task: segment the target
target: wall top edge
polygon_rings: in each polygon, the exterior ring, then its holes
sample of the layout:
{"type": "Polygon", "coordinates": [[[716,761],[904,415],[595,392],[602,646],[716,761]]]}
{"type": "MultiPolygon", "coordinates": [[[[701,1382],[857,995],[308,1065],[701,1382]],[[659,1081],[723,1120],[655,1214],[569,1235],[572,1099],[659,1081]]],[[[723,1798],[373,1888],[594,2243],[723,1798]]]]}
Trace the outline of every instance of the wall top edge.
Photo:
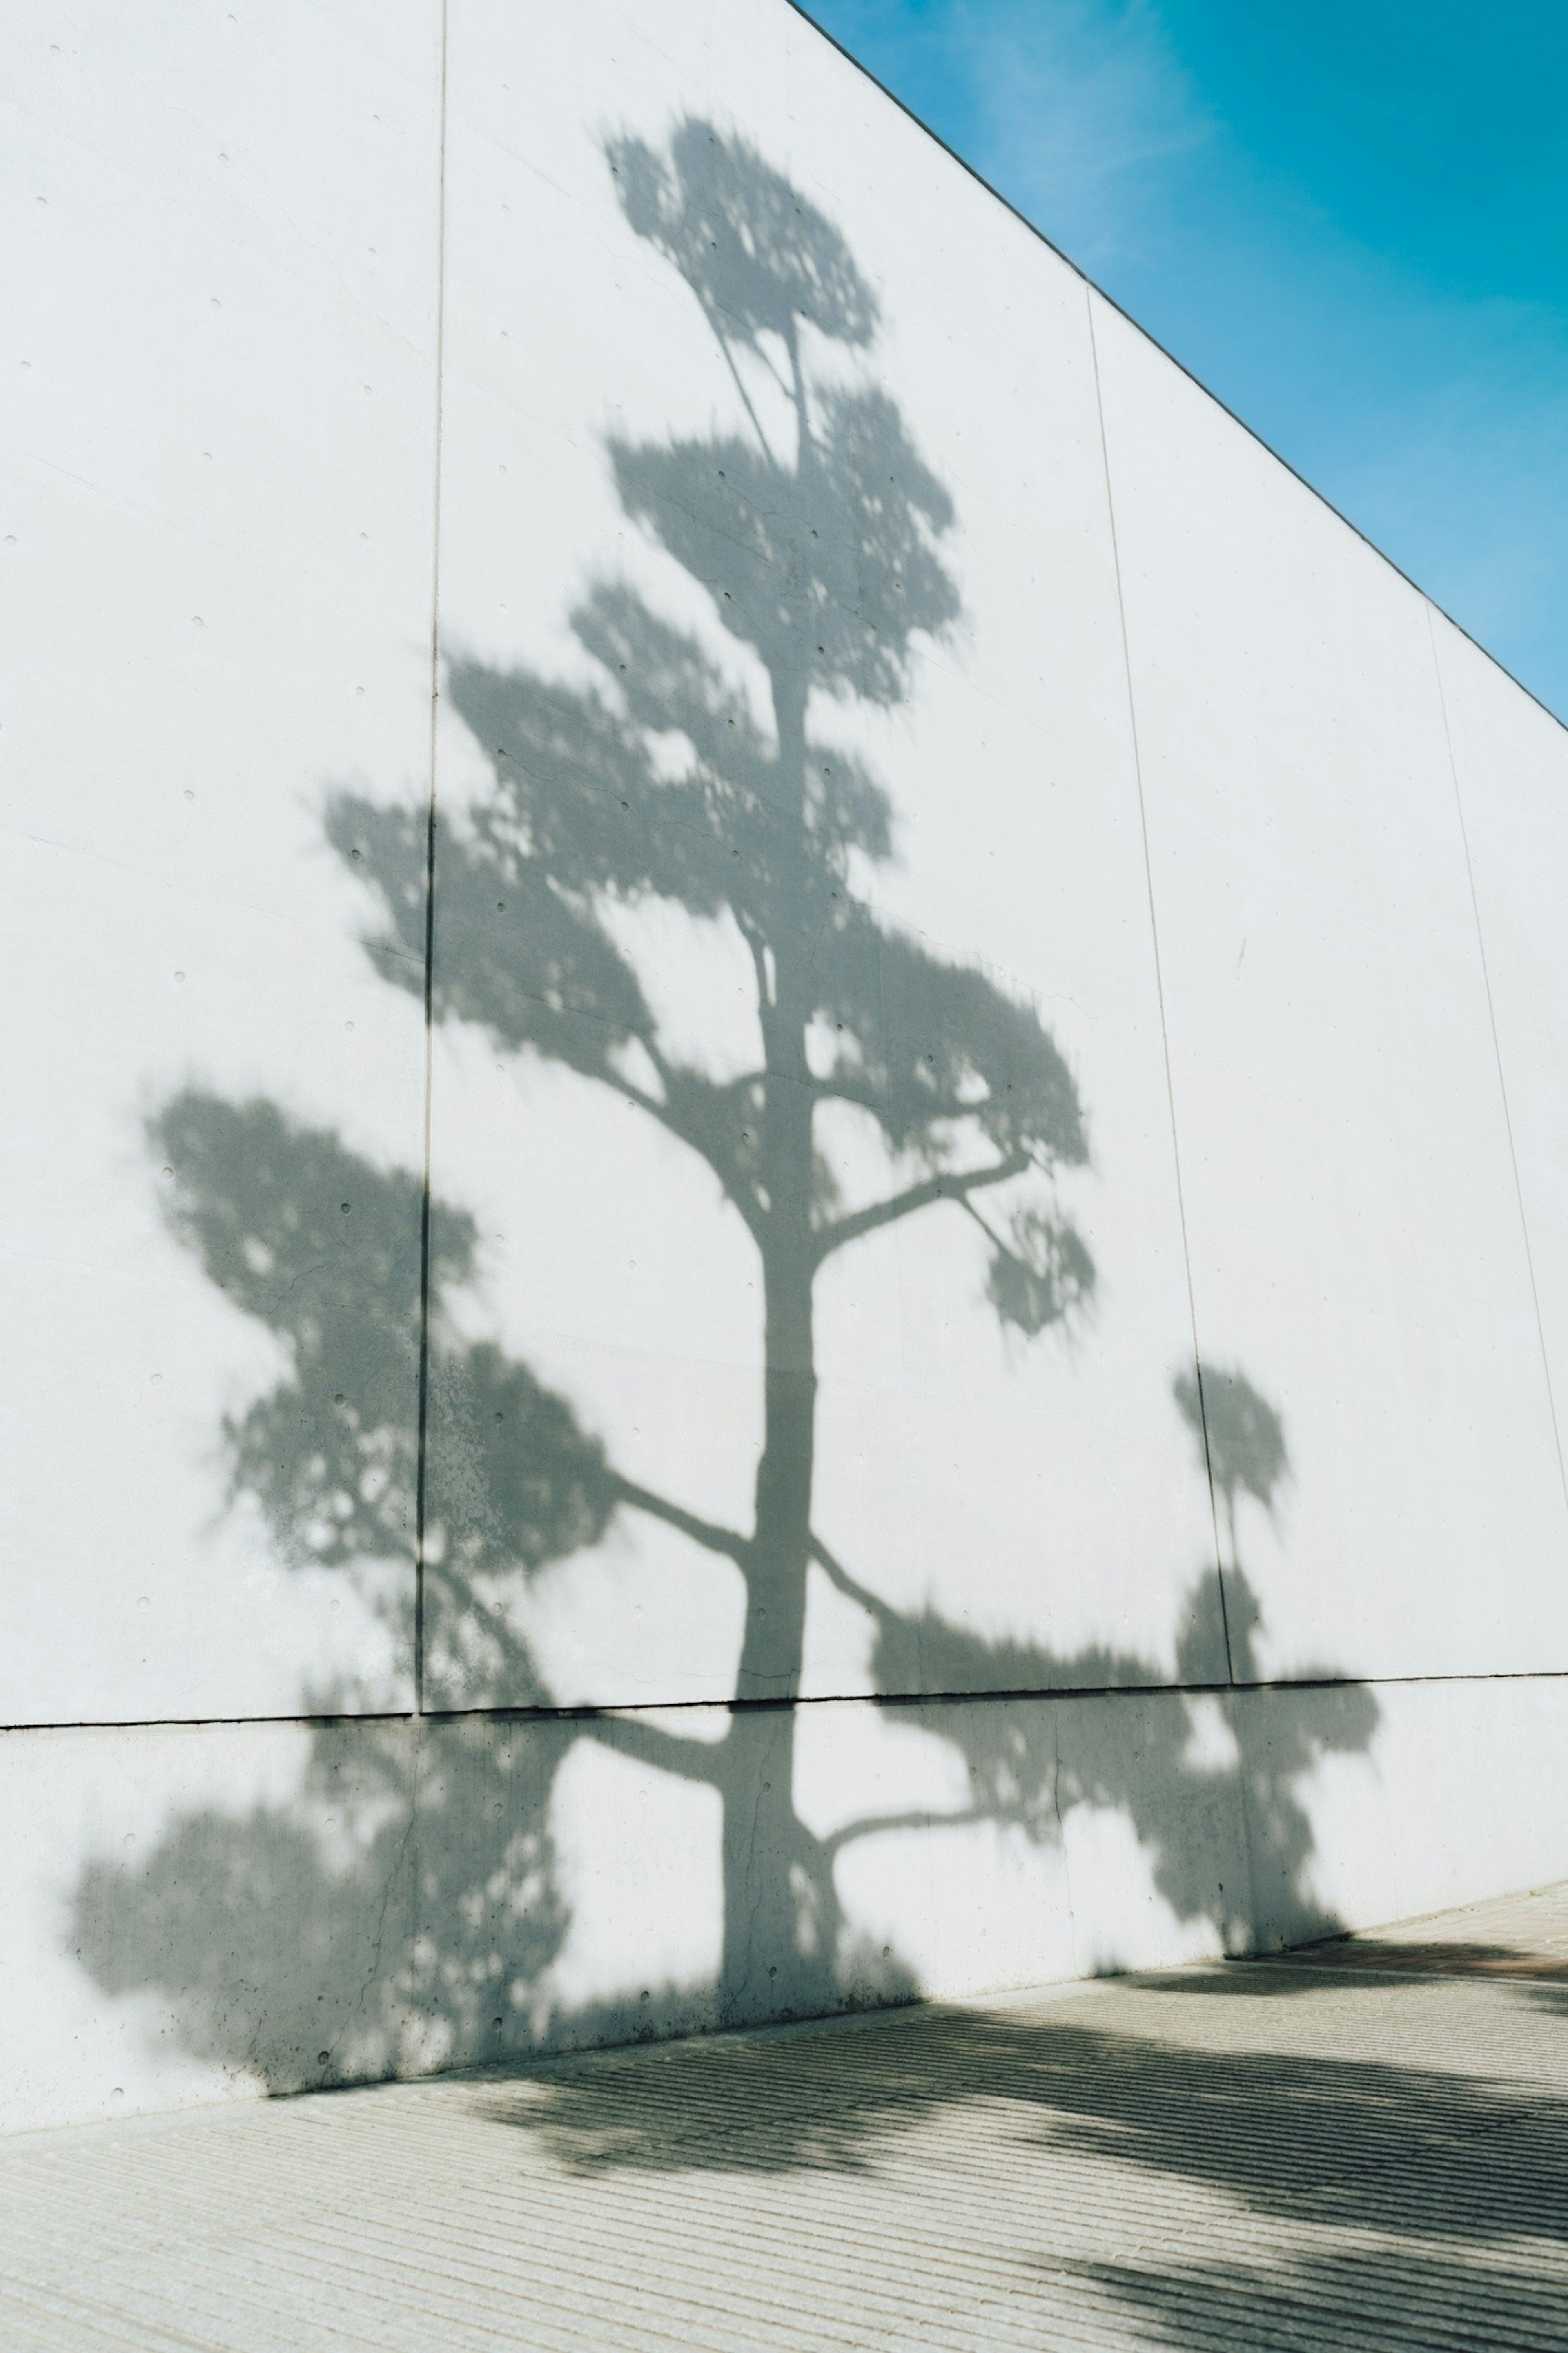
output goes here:
{"type": "Polygon", "coordinates": [[[1563,733],[1568,735],[1568,724],[1383,549],[1331,501],[1093,279],[991,182],[812,16],[804,0],[784,0],[784,5],[958,167],[1163,357],[1426,604],[1563,733]]]}

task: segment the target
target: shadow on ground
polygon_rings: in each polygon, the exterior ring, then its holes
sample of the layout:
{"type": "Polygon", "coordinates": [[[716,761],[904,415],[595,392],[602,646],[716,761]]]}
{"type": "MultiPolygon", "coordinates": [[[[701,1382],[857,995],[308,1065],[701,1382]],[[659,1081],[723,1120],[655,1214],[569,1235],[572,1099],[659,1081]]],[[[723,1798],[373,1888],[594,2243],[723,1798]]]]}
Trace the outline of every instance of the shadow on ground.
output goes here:
{"type": "Polygon", "coordinates": [[[1438,2246],[1406,2254],[1381,2247],[1298,2255],[1270,2264],[1183,2264],[1159,2269],[1117,2264],[1083,2266],[1079,2274],[1121,2308],[1150,2343],[1172,2353],[1215,2353],[1215,2348],[1360,2348],[1431,2353],[1438,2347],[1489,2348],[1496,2353],[1551,2353],[1563,2344],[1565,2282],[1561,2274],[1514,2260],[1483,2261],[1438,2246]]]}
{"type": "MultiPolygon", "coordinates": [[[[1067,2159],[1071,2244],[1039,2246],[1041,2265],[1076,2276],[1151,2342],[1180,2353],[1235,2347],[1558,2347],[1568,2303],[1568,2102],[1560,2089],[1328,2051],[1215,2048],[1210,2007],[1187,2018],[1191,2044],[1080,2021],[1066,2001],[1047,2013],[931,2010],[845,2031],[806,2030],[627,2057],[607,2054],[473,2090],[475,2108],[490,2122],[540,2137],[555,2160],[588,2177],[613,2170],[883,2176],[895,2191],[903,2166],[948,2168],[967,2198],[975,2164],[984,2166],[1002,2208],[1034,2174],[1019,2160],[1031,2151],[1067,2159]],[[1161,2263],[1082,2259],[1080,2232],[1114,2240],[1123,2226],[1140,2248],[1169,2248],[1161,2263]],[[1191,2260],[1195,2233],[1215,2242],[1210,2260],[1191,2260]],[[1217,2201],[1192,2204],[1194,2186],[1217,2201]]],[[[1228,1968],[1149,1982],[1111,1997],[1142,2021],[1176,1994],[1244,1991],[1267,1970],[1228,1968]]]]}
{"type": "MultiPolygon", "coordinates": [[[[1381,2060],[1181,2042],[1073,2021],[1069,1999],[1047,2014],[932,2007],[853,2027],[696,2041],[655,2052],[600,2053],[474,2087],[473,2101],[489,2119],[543,2137],[557,2159],[586,2173],[624,2165],[652,2171],[861,2172],[886,2161],[902,2139],[958,2109],[984,2109],[1002,2143],[1034,2142],[1077,2157],[1205,2184],[1276,2220],[1436,2235],[1479,2243],[1516,2234],[1568,2239],[1568,2098],[1560,2093],[1381,2060]]],[[[1149,2006],[1167,1996],[1138,1988],[1149,2006]]]]}
{"type": "Polygon", "coordinates": [[[1361,1933],[1306,1942],[1293,1947],[1289,1956],[1267,1957],[1271,1976],[1291,1959],[1316,1968],[1332,1968],[1356,1972],[1453,1976],[1459,1975],[1489,1976],[1538,1981],[1568,1980],[1568,1961],[1554,1955],[1530,1953],[1512,1947],[1458,1939],[1405,1940],[1361,1933]]]}

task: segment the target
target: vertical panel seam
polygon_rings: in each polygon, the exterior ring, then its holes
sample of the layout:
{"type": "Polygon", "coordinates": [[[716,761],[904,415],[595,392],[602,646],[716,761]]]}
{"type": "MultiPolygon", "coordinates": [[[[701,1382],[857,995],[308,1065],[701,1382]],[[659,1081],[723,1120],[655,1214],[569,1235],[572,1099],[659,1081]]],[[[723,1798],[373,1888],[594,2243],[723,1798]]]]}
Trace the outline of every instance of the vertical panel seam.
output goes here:
{"type": "Polygon", "coordinates": [[[1130,646],[1091,290],[1086,287],[1085,296],[1122,653],[1133,768],[1137,795],[1157,1005],[1161,1032],[1179,1224],[1209,1498],[1216,1578],[1219,1591],[1228,1684],[1235,1684],[1208,1427],[1176,1112],[1173,1074],[1130,646]]]}
{"type": "Polygon", "coordinates": [[[433,427],[432,522],[427,738],[428,786],[426,813],[421,1200],[417,1330],[417,1376],[415,1503],[414,1697],[416,1716],[425,1710],[425,1595],[427,1431],[429,1376],[434,957],[437,810],[437,753],[439,683],[447,176],[448,0],[440,0],[434,347],[435,392],[433,427]]]}
{"type": "Polygon", "coordinates": [[[1548,1402],[1564,1502],[1568,1506],[1568,1472],[1535,1267],[1491,980],[1474,868],[1430,600],[1422,598],[1471,905],[1508,1148],[1548,1402]]]}

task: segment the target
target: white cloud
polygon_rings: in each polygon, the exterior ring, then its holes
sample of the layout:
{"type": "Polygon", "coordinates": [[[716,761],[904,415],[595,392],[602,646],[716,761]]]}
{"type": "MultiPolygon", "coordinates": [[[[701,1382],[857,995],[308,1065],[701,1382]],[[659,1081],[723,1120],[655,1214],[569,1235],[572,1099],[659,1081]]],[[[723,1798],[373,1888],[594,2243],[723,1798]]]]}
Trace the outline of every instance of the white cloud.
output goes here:
{"type": "Polygon", "coordinates": [[[953,58],[968,80],[984,146],[970,159],[1077,261],[1092,272],[1140,235],[1173,164],[1205,146],[1215,127],[1177,60],[1155,11],[1141,0],[1109,7],[1089,0],[1058,0],[1058,5],[986,5],[984,0],[958,0],[944,15],[953,58]]]}

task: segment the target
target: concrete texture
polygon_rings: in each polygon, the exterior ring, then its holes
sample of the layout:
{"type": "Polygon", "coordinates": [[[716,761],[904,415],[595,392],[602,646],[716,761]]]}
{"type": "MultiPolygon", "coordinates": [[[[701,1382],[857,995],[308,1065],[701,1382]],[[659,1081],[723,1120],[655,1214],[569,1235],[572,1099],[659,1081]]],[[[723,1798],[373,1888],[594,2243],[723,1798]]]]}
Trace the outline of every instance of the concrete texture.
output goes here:
{"type": "Polygon", "coordinates": [[[1447,728],[1486,956],[1489,996],[1504,1083],[1540,1323],[1560,1423],[1568,1392],[1568,1093],[1554,1080],[1568,1018],[1568,945],[1553,902],[1557,880],[1568,867],[1568,810],[1563,792],[1563,729],[1551,715],[1511,688],[1482,653],[1441,615],[1431,616],[1447,728]]]}
{"type": "Polygon", "coordinates": [[[1402,1928],[1409,1970],[1365,1975],[1335,1956],[1216,1968],[996,2001],[614,2052],[464,2078],[17,2138],[0,2157],[0,2328],[16,2353],[134,2346],[139,2353],[315,2353],[315,2348],[1488,2348],[1537,2353],[1562,2346],[1568,2295],[1568,1898],[1563,1891],[1402,1928]]]}
{"type": "MultiPolygon", "coordinates": [[[[321,799],[330,780],[374,775],[393,793],[427,763],[440,39],[425,0],[320,10],[300,0],[255,16],[161,1],[134,19],[109,5],[45,6],[19,33],[5,61],[4,204],[17,225],[17,298],[6,404],[5,634],[16,664],[5,726],[3,923],[28,1018],[5,1024],[7,1361],[4,1379],[6,1642],[0,1664],[0,1719],[12,1724],[296,1714],[335,1685],[342,1709],[406,1705],[412,1694],[413,1525],[392,1530],[358,1586],[310,1568],[308,1541],[288,1551],[226,1480],[218,1430],[276,1378],[277,1344],[201,1271],[165,1215],[176,1180],[169,1111],[193,1085],[339,1134],[366,1157],[419,1162],[424,1047],[417,1015],[365,960],[353,880],[321,849],[321,799]]],[[[366,1268],[340,1187],[302,1213],[252,1278],[331,1329],[366,1268]]],[[[418,1280],[417,1187],[381,1278],[414,1320],[418,1280]]],[[[365,1365],[384,1412],[413,1418],[416,1348],[365,1365]]]]}
{"type": "Polygon", "coordinates": [[[5,1026],[6,1651],[0,1664],[0,2117],[26,2126],[349,2081],[1253,1951],[1568,1871],[1568,1521],[1557,1430],[1568,1313],[1563,1250],[1564,734],[782,0],[405,0],[127,12],[47,0],[2,63],[22,270],[3,883],[27,1009],[5,1026]]]}
{"type": "Polygon", "coordinates": [[[1568,1784],[1568,1705],[1557,1681],[1185,1694],[1166,1692],[748,1711],[626,1712],[595,1717],[21,1733],[0,1741],[0,1870],[32,1899],[0,1915],[5,2128],[435,2072],[503,2058],[869,2006],[918,1993],[959,2002],[993,1989],[1278,1947],[1468,1898],[1484,1869],[1505,1887],[1540,1883],[1558,1866],[1562,1789],[1568,1784]],[[779,1891],[776,1848],[736,1863],[725,1854],[725,1812],[773,1830],[797,1876],[779,1891]],[[1485,1758],[1507,1755],[1510,1801],[1500,1808],[1485,1758]],[[795,1926],[796,1891],[809,1868],[810,1938],[795,1926]],[[788,1806],[778,1754],[794,1744],[788,1806]]]}
{"type": "MultiPolygon", "coordinates": [[[[1094,310],[1156,905],[1200,1355],[1217,1367],[1236,1360],[1279,1411],[1291,1460],[1279,1510],[1247,1527],[1248,1568],[1267,1620],[1258,1648],[1268,1676],[1300,1676],[1314,1659],[1373,1678],[1559,1669],[1568,1659],[1568,1516],[1459,809],[1424,600],[1106,304],[1094,310]]],[[[1508,797],[1520,815],[1510,863],[1534,833],[1520,775],[1508,797]]]]}

